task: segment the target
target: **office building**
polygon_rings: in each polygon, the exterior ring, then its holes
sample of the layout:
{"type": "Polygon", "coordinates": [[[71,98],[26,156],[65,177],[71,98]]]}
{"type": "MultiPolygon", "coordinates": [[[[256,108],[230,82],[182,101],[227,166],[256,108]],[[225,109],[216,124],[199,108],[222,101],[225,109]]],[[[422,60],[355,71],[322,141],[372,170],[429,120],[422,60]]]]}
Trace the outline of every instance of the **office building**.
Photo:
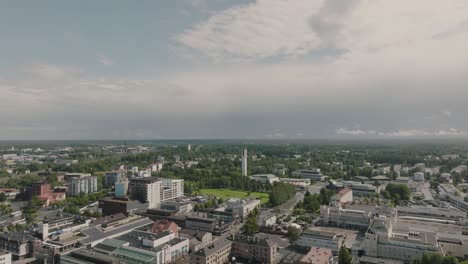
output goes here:
{"type": "Polygon", "coordinates": [[[103,185],[106,187],[110,187],[115,185],[116,182],[120,182],[122,179],[122,173],[120,172],[110,172],[105,174],[104,179],[103,185]]]}
{"type": "Polygon", "coordinates": [[[235,198],[230,198],[226,203],[226,210],[230,210],[236,214],[241,218],[247,218],[250,212],[251,212],[256,208],[260,208],[260,204],[261,204],[260,200],[250,200],[235,198]]]}
{"type": "Polygon", "coordinates": [[[113,215],[121,213],[127,215],[131,214],[138,210],[143,211],[147,209],[149,205],[148,203],[142,203],[137,200],[130,200],[127,198],[117,198],[113,199],[113,198],[108,197],[99,200],[98,205],[101,210],[103,215],[106,216],[113,215]]]}
{"type": "Polygon", "coordinates": [[[367,256],[381,258],[396,259],[408,261],[420,257],[425,253],[442,253],[438,243],[435,233],[429,232],[423,232],[407,230],[407,229],[394,230],[392,223],[392,221],[383,217],[374,219],[365,235],[365,253],[367,256]]]}
{"type": "Polygon", "coordinates": [[[246,176],[248,175],[247,168],[247,160],[248,158],[247,149],[243,149],[243,151],[241,157],[242,168],[241,169],[242,176],[246,176]]]}
{"type": "Polygon", "coordinates": [[[346,209],[339,206],[332,206],[330,207],[325,205],[320,208],[320,221],[322,225],[329,226],[333,226],[352,229],[358,229],[363,230],[367,229],[372,219],[373,215],[371,211],[351,209],[346,209]]]}
{"type": "Polygon", "coordinates": [[[337,253],[343,244],[344,240],[343,237],[331,232],[314,231],[310,230],[305,230],[302,234],[296,243],[297,245],[307,247],[315,247],[332,249],[333,253],[337,253]]]}
{"type": "Polygon", "coordinates": [[[128,193],[128,187],[129,183],[126,179],[125,181],[117,182],[115,184],[115,196],[118,197],[127,197],[128,193]]]}

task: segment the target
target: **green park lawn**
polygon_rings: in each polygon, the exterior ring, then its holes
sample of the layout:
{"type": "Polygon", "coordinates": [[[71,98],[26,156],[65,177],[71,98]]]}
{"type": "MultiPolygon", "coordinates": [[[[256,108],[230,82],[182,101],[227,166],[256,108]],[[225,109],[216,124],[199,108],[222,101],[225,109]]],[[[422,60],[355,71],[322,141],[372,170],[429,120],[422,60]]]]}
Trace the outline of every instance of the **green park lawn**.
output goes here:
{"type": "Polygon", "coordinates": [[[264,204],[268,202],[269,201],[269,197],[268,193],[254,192],[250,192],[250,195],[248,195],[248,192],[244,191],[225,189],[202,189],[201,188],[200,193],[204,195],[210,195],[220,197],[224,199],[235,198],[260,198],[261,203],[264,204]]]}

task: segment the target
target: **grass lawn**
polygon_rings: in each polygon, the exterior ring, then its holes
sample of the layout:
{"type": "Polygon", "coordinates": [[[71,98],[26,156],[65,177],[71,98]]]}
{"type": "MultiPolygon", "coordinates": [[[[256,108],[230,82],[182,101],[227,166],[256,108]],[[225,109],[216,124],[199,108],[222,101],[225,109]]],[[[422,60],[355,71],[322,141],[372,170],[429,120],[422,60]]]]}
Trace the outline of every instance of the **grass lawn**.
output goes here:
{"type": "Polygon", "coordinates": [[[244,191],[225,189],[202,189],[201,188],[200,193],[206,195],[210,195],[220,197],[224,199],[227,199],[235,197],[236,198],[249,198],[247,197],[254,198],[260,198],[261,203],[263,204],[268,202],[269,201],[269,197],[268,193],[255,192],[251,192],[249,197],[248,192],[244,191]]]}

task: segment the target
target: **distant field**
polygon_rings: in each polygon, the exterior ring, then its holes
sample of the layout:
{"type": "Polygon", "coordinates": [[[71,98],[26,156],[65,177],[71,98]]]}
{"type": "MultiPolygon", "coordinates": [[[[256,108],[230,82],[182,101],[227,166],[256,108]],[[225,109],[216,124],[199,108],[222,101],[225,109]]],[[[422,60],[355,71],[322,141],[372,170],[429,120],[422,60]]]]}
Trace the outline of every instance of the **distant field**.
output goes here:
{"type": "Polygon", "coordinates": [[[248,196],[248,192],[235,190],[225,189],[202,189],[201,188],[200,193],[206,195],[211,195],[223,198],[223,199],[236,198],[245,198],[249,197],[254,198],[260,198],[261,203],[263,204],[268,202],[269,201],[269,197],[268,193],[252,192],[251,191],[250,196],[248,196]]]}

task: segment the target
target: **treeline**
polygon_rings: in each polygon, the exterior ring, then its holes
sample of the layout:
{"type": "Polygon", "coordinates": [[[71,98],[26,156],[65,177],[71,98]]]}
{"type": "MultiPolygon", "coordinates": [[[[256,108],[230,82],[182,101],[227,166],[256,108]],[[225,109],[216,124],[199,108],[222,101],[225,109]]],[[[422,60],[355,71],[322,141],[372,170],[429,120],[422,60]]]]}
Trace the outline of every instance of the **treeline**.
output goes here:
{"type": "Polygon", "coordinates": [[[284,203],[294,196],[296,194],[296,190],[294,186],[290,184],[286,183],[280,183],[282,182],[278,183],[275,183],[272,187],[271,193],[269,195],[269,202],[271,206],[276,206],[280,205],[284,203]]]}
{"type": "Polygon", "coordinates": [[[420,258],[413,261],[412,264],[468,264],[468,261],[465,261],[461,262],[456,258],[452,256],[444,256],[440,254],[436,253],[433,253],[429,254],[425,254],[420,258]]]}
{"type": "Polygon", "coordinates": [[[299,201],[296,205],[294,211],[294,213],[300,215],[305,212],[310,213],[315,213],[319,212],[321,204],[322,205],[326,205],[330,204],[331,198],[334,194],[335,193],[333,190],[329,190],[325,188],[322,188],[319,194],[312,194],[308,191],[305,193],[303,201],[299,201]]]}

